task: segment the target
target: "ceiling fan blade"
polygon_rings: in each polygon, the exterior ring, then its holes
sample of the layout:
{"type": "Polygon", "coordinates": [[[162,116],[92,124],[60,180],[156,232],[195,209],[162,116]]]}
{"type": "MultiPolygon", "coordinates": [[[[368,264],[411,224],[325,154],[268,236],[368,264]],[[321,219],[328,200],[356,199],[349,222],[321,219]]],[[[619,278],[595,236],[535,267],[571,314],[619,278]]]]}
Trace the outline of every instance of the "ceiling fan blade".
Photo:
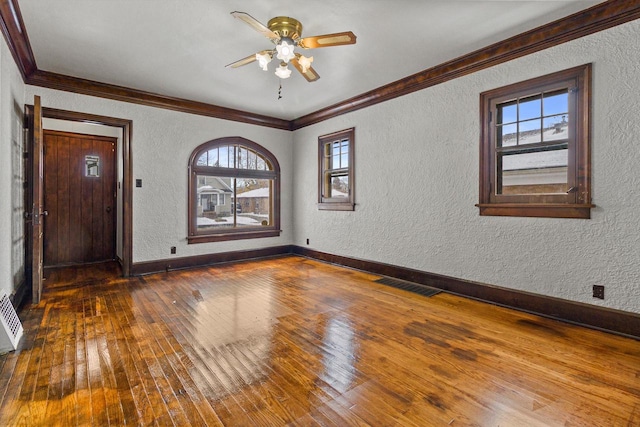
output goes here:
{"type": "Polygon", "coordinates": [[[299,63],[298,58],[294,58],[290,61],[300,74],[302,74],[305,79],[310,82],[313,82],[319,79],[320,77],[312,67],[308,67],[306,72],[303,72],[301,65],[299,63]]]}
{"type": "Polygon", "coordinates": [[[308,49],[326,47],[343,45],[356,44],[356,36],[350,31],[346,32],[307,37],[299,40],[298,45],[303,48],[308,49]]]}
{"type": "Polygon", "coordinates": [[[256,54],[261,54],[263,55],[272,52],[271,50],[265,50],[258,52],[255,54],[250,55],[244,58],[229,64],[224,67],[226,67],[237,68],[250,63],[256,61],[256,54]]]}
{"type": "Polygon", "coordinates": [[[279,40],[279,36],[257,20],[247,13],[235,11],[230,14],[236,18],[241,20],[250,26],[255,30],[264,36],[272,40],[279,40]]]}

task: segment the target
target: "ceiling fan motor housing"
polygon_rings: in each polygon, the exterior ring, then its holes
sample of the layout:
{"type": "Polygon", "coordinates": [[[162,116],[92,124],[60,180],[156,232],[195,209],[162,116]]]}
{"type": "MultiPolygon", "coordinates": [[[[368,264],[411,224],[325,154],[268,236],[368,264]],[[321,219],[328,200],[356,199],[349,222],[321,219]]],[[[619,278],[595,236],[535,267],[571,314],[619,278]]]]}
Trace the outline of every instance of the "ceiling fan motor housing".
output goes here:
{"type": "Polygon", "coordinates": [[[297,20],[290,17],[281,16],[279,17],[275,17],[269,20],[267,26],[270,30],[277,34],[282,38],[289,38],[295,41],[299,40],[301,37],[303,28],[301,23],[297,20]]]}

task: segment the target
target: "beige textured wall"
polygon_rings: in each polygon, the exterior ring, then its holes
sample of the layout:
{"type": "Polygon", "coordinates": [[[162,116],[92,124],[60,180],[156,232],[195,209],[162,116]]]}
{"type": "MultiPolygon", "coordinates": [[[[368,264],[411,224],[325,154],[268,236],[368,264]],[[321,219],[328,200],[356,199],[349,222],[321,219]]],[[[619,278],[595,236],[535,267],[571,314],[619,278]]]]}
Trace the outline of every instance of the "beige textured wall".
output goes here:
{"type": "Polygon", "coordinates": [[[24,145],[22,129],[22,123],[24,104],[24,86],[20,74],[3,37],[0,46],[0,293],[12,294],[24,281],[24,242],[23,233],[24,227],[22,214],[23,210],[23,196],[22,183],[24,179],[22,161],[22,153],[24,145]]]}
{"type": "Polygon", "coordinates": [[[295,244],[304,246],[310,238],[310,248],[331,253],[392,264],[479,282],[640,313],[640,199],[637,195],[640,187],[640,121],[637,116],[640,109],[640,21],[636,21],[381,104],[302,129],[295,133],[293,164],[295,168],[294,206],[295,244]],[[587,63],[594,63],[592,141],[593,201],[598,207],[593,210],[591,220],[495,217],[480,217],[475,205],[478,201],[479,137],[479,94],[484,91],[587,63]],[[356,126],[356,212],[319,211],[316,207],[317,165],[317,136],[356,126]],[[591,295],[594,283],[606,285],[606,300],[594,300],[591,295]]]}

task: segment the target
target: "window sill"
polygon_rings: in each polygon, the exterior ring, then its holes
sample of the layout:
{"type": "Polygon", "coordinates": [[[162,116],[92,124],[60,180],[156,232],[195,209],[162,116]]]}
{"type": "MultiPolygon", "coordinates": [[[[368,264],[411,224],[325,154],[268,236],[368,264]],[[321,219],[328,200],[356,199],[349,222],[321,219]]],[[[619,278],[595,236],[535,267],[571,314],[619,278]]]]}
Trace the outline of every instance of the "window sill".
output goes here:
{"type": "Polygon", "coordinates": [[[193,244],[211,242],[229,241],[234,240],[248,239],[272,237],[277,237],[281,235],[281,230],[275,230],[272,229],[268,230],[256,230],[240,232],[226,233],[203,235],[196,235],[187,237],[188,244],[193,244]]]}
{"type": "Polygon", "coordinates": [[[355,203],[318,203],[318,209],[321,210],[346,211],[354,211],[355,209],[355,203]]]}
{"type": "Polygon", "coordinates": [[[515,203],[491,204],[482,204],[475,204],[480,210],[480,216],[499,216],[532,217],[563,218],[590,219],[590,210],[596,206],[593,204],[520,204],[515,203]]]}

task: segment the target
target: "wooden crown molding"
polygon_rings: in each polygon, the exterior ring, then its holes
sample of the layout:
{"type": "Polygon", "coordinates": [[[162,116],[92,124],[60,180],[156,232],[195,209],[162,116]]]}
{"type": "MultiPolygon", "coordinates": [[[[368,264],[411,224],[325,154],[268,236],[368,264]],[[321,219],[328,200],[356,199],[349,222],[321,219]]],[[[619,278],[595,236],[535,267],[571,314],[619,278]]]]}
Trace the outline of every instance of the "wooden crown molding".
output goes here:
{"type": "Polygon", "coordinates": [[[135,89],[98,82],[40,70],[36,71],[26,78],[25,83],[32,85],[121,101],[193,114],[286,130],[290,130],[290,122],[286,120],[200,102],[160,95],[135,89]]]}
{"type": "Polygon", "coordinates": [[[601,31],[640,18],[640,3],[636,0],[609,0],[587,9],[423,71],[290,121],[210,104],[165,96],[124,87],[38,70],[16,0],[0,0],[0,25],[10,50],[26,84],[166,109],[285,130],[294,130],[405,95],[545,49],[601,31]]]}
{"type": "Polygon", "coordinates": [[[636,0],[611,0],[577,13],[491,45],[476,51],[417,73],[373,90],[293,120],[291,128],[295,130],[350,112],[358,110],[433,86],[527,55],[616,26],[640,18],[640,3],[636,0]]]}
{"type": "Polygon", "coordinates": [[[0,25],[5,39],[24,80],[30,75],[37,70],[36,62],[30,44],[18,5],[16,0],[0,0],[0,25]]]}

